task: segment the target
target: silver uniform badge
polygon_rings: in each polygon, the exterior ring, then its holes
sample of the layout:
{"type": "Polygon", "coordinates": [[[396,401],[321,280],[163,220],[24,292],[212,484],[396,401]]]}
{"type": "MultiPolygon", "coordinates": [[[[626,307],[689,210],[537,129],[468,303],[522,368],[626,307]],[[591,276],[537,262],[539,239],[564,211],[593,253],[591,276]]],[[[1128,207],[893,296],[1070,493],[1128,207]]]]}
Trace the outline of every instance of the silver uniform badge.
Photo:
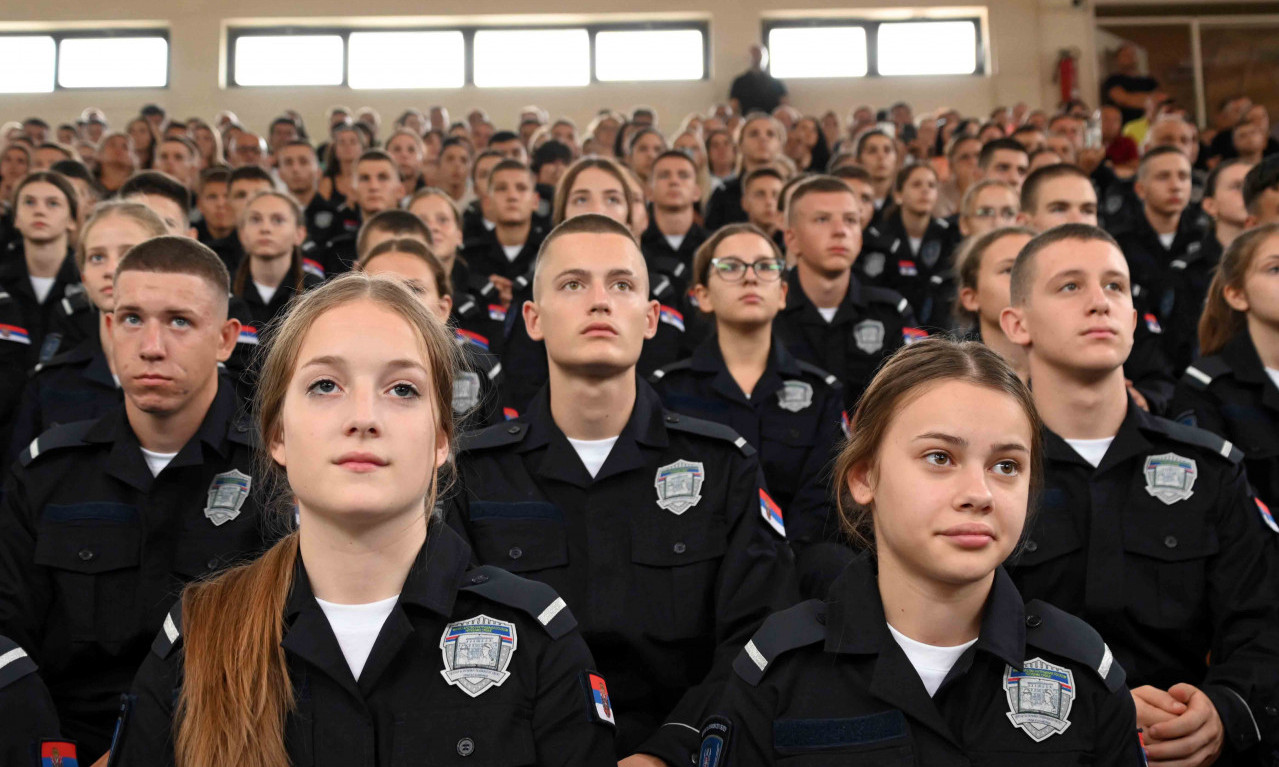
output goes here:
{"type": "Polygon", "coordinates": [[[813,386],[807,382],[795,380],[788,380],[783,382],[783,386],[778,392],[778,403],[781,408],[792,413],[796,413],[810,406],[813,398],[813,386]]]}
{"type": "Polygon", "coordinates": [[[657,502],[658,506],[677,515],[682,514],[701,500],[700,489],[704,480],[704,463],[680,460],[658,468],[655,478],[655,486],[658,498],[657,502]]]}
{"type": "Polygon", "coordinates": [[[444,630],[440,643],[445,668],[441,673],[447,682],[458,687],[473,698],[493,687],[500,686],[511,675],[507,670],[517,645],[517,632],[513,623],[497,620],[482,614],[468,620],[451,623],[444,630]]]}
{"type": "Polygon", "coordinates": [[[316,214],[314,221],[317,229],[327,229],[333,223],[333,214],[328,211],[321,211],[316,214]]]}
{"type": "Polygon", "coordinates": [[[481,382],[477,373],[469,371],[459,371],[455,376],[453,386],[452,405],[454,414],[466,414],[475,408],[479,402],[481,387],[481,382]]]}
{"type": "Polygon", "coordinates": [[[1022,672],[1006,666],[1004,684],[1010,711],[1007,715],[1014,725],[1022,729],[1036,742],[1041,742],[1052,735],[1062,733],[1070,726],[1069,715],[1075,695],[1072,672],[1064,667],[1049,663],[1040,658],[1035,658],[1024,663],[1022,672]]]}
{"type": "Polygon", "coordinates": [[[242,507],[250,492],[252,480],[250,476],[233,469],[215,476],[208,489],[207,503],[204,514],[215,526],[219,526],[238,517],[242,507]]]}
{"type": "Polygon", "coordinates": [[[858,348],[865,353],[870,354],[876,353],[882,349],[885,335],[885,327],[881,321],[868,319],[856,324],[853,329],[854,340],[858,348]]]}
{"type": "Polygon", "coordinates": [[[877,277],[882,274],[884,269],[886,258],[883,253],[875,252],[864,256],[861,264],[863,273],[870,277],[877,277]]]}
{"type": "Polygon", "coordinates": [[[1197,477],[1197,465],[1194,460],[1172,453],[1166,453],[1160,455],[1148,456],[1145,462],[1143,471],[1146,481],[1146,489],[1149,494],[1168,505],[1190,498],[1193,494],[1193,486],[1197,477]]]}

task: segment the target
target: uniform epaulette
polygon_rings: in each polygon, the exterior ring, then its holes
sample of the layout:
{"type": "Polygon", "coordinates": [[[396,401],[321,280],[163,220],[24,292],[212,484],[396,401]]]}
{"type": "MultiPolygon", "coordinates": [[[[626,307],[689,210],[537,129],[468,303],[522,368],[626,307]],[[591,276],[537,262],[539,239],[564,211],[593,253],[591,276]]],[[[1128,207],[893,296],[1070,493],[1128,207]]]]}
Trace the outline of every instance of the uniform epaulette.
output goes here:
{"type": "Polygon", "coordinates": [[[838,388],[842,389],[842,382],[834,375],[829,373],[821,368],[804,361],[797,361],[799,368],[804,372],[822,379],[825,384],[834,388],[838,388]]]}
{"type": "Polygon", "coordinates": [[[754,448],[732,428],[718,423],[707,421],[676,413],[666,412],[664,422],[668,429],[689,433],[729,442],[736,446],[745,456],[753,456],[756,452],[754,448]]]}
{"type": "Polygon", "coordinates": [[[733,663],[734,671],[744,680],[755,687],[762,681],[771,663],[784,653],[825,640],[826,628],[824,623],[826,606],[821,600],[812,599],[801,603],[769,616],[746,644],[733,663]]]}
{"type": "Polygon", "coordinates": [[[5,636],[0,636],[0,690],[22,678],[37,671],[37,665],[17,643],[5,636]]]}
{"type": "Polygon", "coordinates": [[[576,620],[564,601],[551,586],[515,575],[495,566],[481,566],[463,575],[463,584],[459,589],[503,605],[523,611],[536,620],[552,638],[558,639],[577,627],[576,620]]]}
{"type": "Polygon", "coordinates": [[[250,415],[245,414],[236,417],[227,432],[227,440],[251,447],[257,447],[259,443],[257,432],[250,415]]]}
{"type": "Polygon", "coordinates": [[[941,228],[949,230],[950,226],[950,223],[947,219],[943,218],[933,218],[934,222],[938,224],[941,228]]]}
{"type": "Polygon", "coordinates": [[[1193,388],[1200,390],[1206,390],[1215,379],[1231,372],[1231,368],[1222,357],[1214,355],[1199,359],[1185,369],[1182,377],[1183,381],[1193,388]]]}
{"type": "Polygon", "coordinates": [[[508,421],[503,423],[497,424],[472,432],[465,432],[458,437],[458,453],[496,448],[521,442],[527,434],[527,425],[518,421],[508,421]]]}
{"type": "Polygon", "coordinates": [[[20,455],[20,464],[24,467],[29,465],[40,456],[60,449],[85,445],[83,438],[96,422],[95,420],[86,420],[56,426],[44,432],[34,440],[30,444],[20,455]]]}
{"type": "Polygon", "coordinates": [[[1088,667],[1101,679],[1112,694],[1125,688],[1126,673],[1100,635],[1094,628],[1081,619],[1040,600],[1031,600],[1026,606],[1027,644],[1040,648],[1088,667]]]}
{"type": "Polygon", "coordinates": [[[1209,431],[1162,418],[1155,419],[1160,430],[1176,441],[1202,448],[1219,455],[1236,464],[1240,463],[1244,457],[1243,452],[1233,445],[1233,443],[1209,431]]]}
{"type": "Polygon", "coordinates": [[[33,377],[43,370],[83,361],[90,358],[78,348],[73,348],[55,355],[46,361],[35,365],[30,372],[28,376],[33,377]]]}
{"type": "Polygon", "coordinates": [[[910,311],[909,301],[896,291],[886,288],[875,286],[867,286],[862,289],[867,300],[894,306],[898,313],[904,316],[910,311]]]}
{"type": "Polygon", "coordinates": [[[182,619],[182,602],[180,598],[171,608],[166,616],[161,628],[152,644],[152,651],[159,657],[163,659],[168,657],[181,641],[182,619]]]}
{"type": "Polygon", "coordinates": [[[75,315],[93,308],[92,304],[82,283],[77,283],[67,286],[59,305],[63,313],[68,316],[75,315]]]}
{"type": "Polygon", "coordinates": [[[655,382],[661,379],[670,373],[680,370],[688,369],[691,365],[691,358],[686,358],[665,366],[653,372],[650,376],[649,381],[655,382]]]}

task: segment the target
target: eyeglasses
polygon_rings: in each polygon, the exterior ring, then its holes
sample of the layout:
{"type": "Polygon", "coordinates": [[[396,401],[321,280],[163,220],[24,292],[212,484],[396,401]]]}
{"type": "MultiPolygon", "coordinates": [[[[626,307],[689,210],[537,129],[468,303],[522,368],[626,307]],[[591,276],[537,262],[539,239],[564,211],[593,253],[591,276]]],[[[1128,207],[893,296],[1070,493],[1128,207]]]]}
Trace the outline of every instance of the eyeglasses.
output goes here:
{"type": "Polygon", "coordinates": [[[985,206],[977,208],[973,215],[974,218],[983,219],[994,219],[996,218],[1009,221],[1015,220],[1018,214],[1017,210],[1010,207],[998,208],[985,206]]]}
{"type": "Polygon", "coordinates": [[[710,265],[719,276],[727,282],[737,282],[743,279],[748,269],[753,270],[757,278],[761,281],[773,282],[779,280],[784,269],[784,262],[778,259],[764,259],[748,264],[737,258],[728,257],[711,259],[710,265]]]}

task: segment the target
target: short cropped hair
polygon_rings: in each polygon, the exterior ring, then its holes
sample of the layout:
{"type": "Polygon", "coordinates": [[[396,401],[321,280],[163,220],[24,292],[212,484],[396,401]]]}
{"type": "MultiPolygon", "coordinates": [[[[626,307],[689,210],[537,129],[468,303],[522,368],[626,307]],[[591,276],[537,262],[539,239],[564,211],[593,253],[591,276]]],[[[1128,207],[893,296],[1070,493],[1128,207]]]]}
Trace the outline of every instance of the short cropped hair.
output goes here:
{"type": "Polygon", "coordinates": [[[1014,151],[1029,156],[1028,152],[1022,144],[1014,139],[1005,137],[994,139],[983,144],[979,157],[978,164],[980,168],[984,169],[988,168],[993,159],[995,152],[1003,150],[1014,151]]]}
{"type": "MultiPolygon", "coordinates": [[[[539,291],[538,276],[547,255],[556,241],[565,236],[575,234],[612,234],[626,238],[635,248],[643,261],[642,253],[638,242],[628,227],[607,216],[594,213],[588,213],[569,218],[553,228],[540,245],[533,267],[533,290],[535,302],[539,291]]],[[[647,293],[647,269],[643,275],[645,283],[645,293],[647,293]]]]}
{"type": "Polygon", "coordinates": [[[268,171],[257,165],[247,165],[235,169],[231,171],[227,179],[228,187],[233,186],[236,182],[245,180],[264,181],[270,184],[272,188],[276,188],[276,183],[274,178],[268,171]]]}
{"type": "Polygon", "coordinates": [[[186,216],[192,204],[190,192],[183,184],[167,174],[154,170],[137,172],[127,179],[118,191],[118,197],[126,200],[136,195],[153,195],[173,201],[186,216]]]}
{"type": "Polygon", "coordinates": [[[360,163],[372,161],[381,161],[386,162],[397,168],[397,178],[398,176],[398,167],[393,157],[385,151],[380,149],[366,149],[360,155],[356,161],[357,167],[360,163]]]}
{"type": "Polygon", "coordinates": [[[1244,160],[1240,158],[1233,158],[1221,162],[1209,172],[1204,184],[1203,195],[1204,198],[1211,198],[1215,196],[1220,176],[1228,168],[1240,165],[1245,164],[1244,160]]]}
{"type": "Polygon", "coordinates": [[[778,180],[784,184],[786,180],[782,173],[774,167],[768,166],[763,166],[747,173],[743,178],[741,187],[744,192],[755,181],[761,178],[772,178],[778,180]]]}
{"type": "Polygon", "coordinates": [[[818,175],[796,186],[787,205],[787,225],[793,224],[794,212],[799,201],[808,195],[822,193],[846,193],[855,198],[855,194],[850,186],[844,180],[828,175],[818,175]]]}
{"type": "Polygon", "coordinates": [[[191,238],[171,235],[165,235],[146,240],[130,249],[121,259],[116,268],[115,277],[117,284],[121,274],[131,271],[193,275],[202,279],[211,286],[216,297],[215,305],[225,317],[229,305],[230,285],[230,275],[223,261],[210,248],[191,238]]]}
{"type": "Polygon", "coordinates": [[[677,158],[690,164],[693,167],[695,175],[698,170],[697,163],[689,153],[680,149],[666,149],[657,156],[650,167],[654,170],[658,163],[665,159],[672,158],[677,158]]]}
{"type": "Polygon", "coordinates": [[[1250,214],[1257,215],[1257,204],[1261,196],[1268,190],[1279,188],[1279,155],[1272,155],[1263,159],[1250,170],[1245,177],[1242,192],[1246,209],[1250,214]]]}
{"type": "Polygon", "coordinates": [[[220,183],[229,186],[231,178],[231,171],[227,168],[223,166],[214,166],[205,169],[200,172],[197,183],[197,195],[202,194],[205,189],[209,184],[220,183]]]}
{"type": "Polygon", "coordinates": [[[1039,168],[1028,175],[1023,184],[1020,196],[1020,206],[1022,211],[1028,212],[1037,210],[1039,189],[1043,184],[1060,178],[1075,177],[1091,183],[1089,175],[1075,165],[1064,163],[1058,163],[1039,168]]]}
{"type": "Polygon", "coordinates": [[[398,236],[407,235],[416,236],[429,245],[433,245],[433,239],[428,228],[416,215],[400,209],[388,209],[379,212],[370,217],[361,224],[356,237],[356,255],[365,253],[367,241],[372,232],[381,232],[398,236]]]}
{"type": "Polygon", "coordinates": [[[1022,249],[1013,265],[1010,277],[1010,305],[1021,306],[1027,302],[1035,275],[1035,261],[1038,254],[1048,247],[1069,240],[1085,242],[1096,241],[1108,243],[1116,249],[1122,251],[1115,239],[1103,229],[1091,225],[1079,223],[1070,223],[1060,225],[1036,236],[1022,249]]]}
{"type": "Polygon", "coordinates": [[[491,182],[492,178],[499,172],[515,170],[531,175],[532,172],[528,165],[518,160],[508,158],[502,160],[491,169],[489,177],[491,182]]]}
{"type": "Polygon", "coordinates": [[[1152,148],[1145,153],[1141,158],[1138,166],[1137,177],[1139,181],[1144,179],[1149,173],[1149,163],[1157,157],[1175,154],[1185,159],[1188,165],[1190,164],[1189,159],[1183,151],[1176,147],[1166,145],[1152,148]]]}

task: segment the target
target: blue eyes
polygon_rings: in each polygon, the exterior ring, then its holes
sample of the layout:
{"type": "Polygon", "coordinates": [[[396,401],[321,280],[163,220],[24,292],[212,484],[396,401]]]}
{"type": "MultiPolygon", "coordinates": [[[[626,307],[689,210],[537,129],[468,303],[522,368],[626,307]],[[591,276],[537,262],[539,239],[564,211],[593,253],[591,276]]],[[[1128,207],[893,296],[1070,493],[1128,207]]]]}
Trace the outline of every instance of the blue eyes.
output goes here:
{"type": "MultiPolygon", "coordinates": [[[[402,382],[393,385],[389,390],[396,399],[411,399],[420,397],[420,393],[417,387],[410,383],[402,382]]],[[[306,391],[313,394],[326,395],[336,393],[339,389],[338,385],[332,379],[322,378],[312,383],[306,391]]]]}

